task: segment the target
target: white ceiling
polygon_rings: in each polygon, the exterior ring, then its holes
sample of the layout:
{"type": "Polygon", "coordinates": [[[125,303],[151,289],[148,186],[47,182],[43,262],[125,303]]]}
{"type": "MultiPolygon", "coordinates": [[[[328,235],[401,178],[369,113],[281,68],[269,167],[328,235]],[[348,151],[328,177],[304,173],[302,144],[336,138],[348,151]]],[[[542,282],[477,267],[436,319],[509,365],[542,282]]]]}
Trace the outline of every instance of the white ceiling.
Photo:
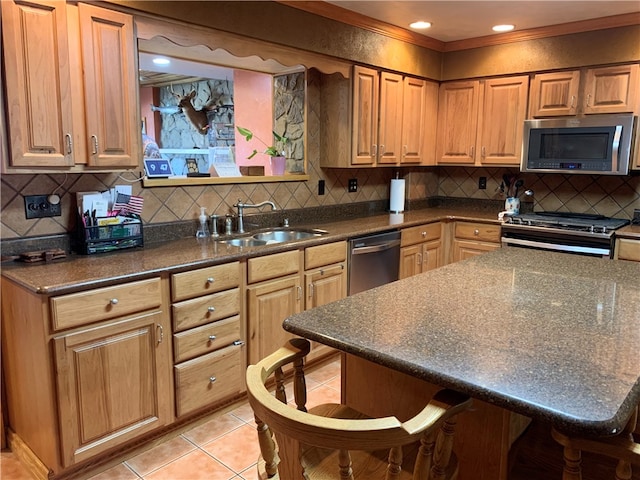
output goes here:
{"type": "Polygon", "coordinates": [[[432,22],[432,27],[426,30],[413,30],[418,33],[445,42],[481,37],[494,34],[490,28],[497,24],[515,24],[517,30],[521,30],[640,11],[640,0],[624,1],[620,0],[608,1],[596,0],[584,1],[572,0],[568,1],[540,0],[485,1],[481,0],[469,1],[456,0],[440,1],[358,1],[339,1],[327,2],[335,5],[408,30],[412,30],[408,25],[413,21],[422,20],[432,22]]]}

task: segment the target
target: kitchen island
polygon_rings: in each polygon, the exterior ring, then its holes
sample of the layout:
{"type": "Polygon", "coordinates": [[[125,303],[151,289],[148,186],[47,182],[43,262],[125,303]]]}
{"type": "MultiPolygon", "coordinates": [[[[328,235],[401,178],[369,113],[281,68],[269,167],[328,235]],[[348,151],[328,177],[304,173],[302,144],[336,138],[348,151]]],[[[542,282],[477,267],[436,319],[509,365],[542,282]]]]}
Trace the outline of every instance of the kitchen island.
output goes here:
{"type": "Polygon", "coordinates": [[[522,415],[549,423],[562,431],[584,435],[610,435],[620,432],[640,400],[640,264],[515,248],[506,248],[384,286],[285,319],[284,329],[346,352],[343,368],[343,400],[370,415],[393,414],[407,416],[425,403],[424,396],[442,387],[452,388],[475,397],[475,410],[461,416],[456,445],[461,465],[461,479],[507,479],[507,454],[522,415]]]}

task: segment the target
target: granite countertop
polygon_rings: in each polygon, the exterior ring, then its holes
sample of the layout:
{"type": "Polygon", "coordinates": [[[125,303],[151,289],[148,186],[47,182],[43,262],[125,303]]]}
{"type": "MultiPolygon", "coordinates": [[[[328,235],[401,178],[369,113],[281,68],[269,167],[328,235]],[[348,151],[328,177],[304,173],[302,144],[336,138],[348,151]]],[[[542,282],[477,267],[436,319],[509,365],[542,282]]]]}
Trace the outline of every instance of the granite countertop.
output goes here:
{"type": "Polygon", "coordinates": [[[559,429],[578,434],[607,435],[620,432],[640,398],[640,264],[550,252],[507,247],[358,294],[340,301],[300,313],[285,320],[284,328],[291,332],[442,386],[454,389],[521,414],[551,422],[559,429]]]}
{"type": "Polygon", "coordinates": [[[154,244],[147,244],[142,248],[132,249],[109,253],[90,255],[70,255],[65,260],[48,263],[25,264],[18,262],[2,264],[2,275],[37,293],[49,295],[67,293],[78,289],[105,286],[119,282],[145,278],[164,272],[177,272],[195,268],[208,266],[253,256],[258,256],[340,240],[366,234],[402,228],[445,219],[468,220],[478,220],[498,223],[497,212],[462,208],[425,208],[406,212],[401,215],[382,214],[345,220],[320,223],[309,222],[303,225],[293,224],[292,227],[309,227],[327,230],[327,234],[316,238],[256,247],[235,247],[213,239],[200,242],[194,237],[154,244]]]}

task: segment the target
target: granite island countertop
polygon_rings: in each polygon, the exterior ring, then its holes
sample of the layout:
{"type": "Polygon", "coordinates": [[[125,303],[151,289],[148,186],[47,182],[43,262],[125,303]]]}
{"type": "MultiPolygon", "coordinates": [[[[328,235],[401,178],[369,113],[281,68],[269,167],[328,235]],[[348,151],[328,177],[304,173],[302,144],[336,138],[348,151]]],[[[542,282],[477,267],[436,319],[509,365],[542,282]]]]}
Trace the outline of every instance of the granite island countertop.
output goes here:
{"type": "Polygon", "coordinates": [[[284,328],[291,332],[441,386],[455,389],[482,400],[518,413],[550,422],[559,429],[580,434],[609,435],[620,431],[640,399],[640,264],[559,253],[508,247],[348,297],[342,300],[295,315],[284,321],[284,328]]]}
{"type": "Polygon", "coordinates": [[[256,247],[235,247],[213,239],[199,242],[195,237],[146,245],[144,247],[94,255],[70,255],[65,260],[48,263],[25,264],[18,262],[6,263],[1,266],[3,276],[37,293],[50,295],[68,293],[78,289],[101,287],[124,281],[129,281],[146,278],[164,272],[178,272],[217,264],[253,256],[259,256],[346,239],[361,235],[403,228],[446,219],[489,222],[498,224],[497,212],[462,208],[426,208],[405,212],[402,216],[384,214],[319,223],[310,221],[301,225],[296,224],[291,227],[310,227],[326,230],[328,234],[315,238],[256,247]]]}

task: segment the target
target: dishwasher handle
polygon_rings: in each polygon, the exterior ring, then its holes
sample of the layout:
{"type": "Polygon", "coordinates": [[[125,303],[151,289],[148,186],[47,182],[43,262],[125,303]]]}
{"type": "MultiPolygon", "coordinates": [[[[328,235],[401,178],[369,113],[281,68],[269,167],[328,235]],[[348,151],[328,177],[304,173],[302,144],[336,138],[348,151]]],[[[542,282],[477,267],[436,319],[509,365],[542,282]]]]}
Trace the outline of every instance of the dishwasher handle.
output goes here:
{"type": "Polygon", "coordinates": [[[400,245],[400,240],[391,241],[382,243],[368,246],[357,247],[351,248],[351,254],[354,255],[366,254],[384,251],[395,247],[400,245]]]}

